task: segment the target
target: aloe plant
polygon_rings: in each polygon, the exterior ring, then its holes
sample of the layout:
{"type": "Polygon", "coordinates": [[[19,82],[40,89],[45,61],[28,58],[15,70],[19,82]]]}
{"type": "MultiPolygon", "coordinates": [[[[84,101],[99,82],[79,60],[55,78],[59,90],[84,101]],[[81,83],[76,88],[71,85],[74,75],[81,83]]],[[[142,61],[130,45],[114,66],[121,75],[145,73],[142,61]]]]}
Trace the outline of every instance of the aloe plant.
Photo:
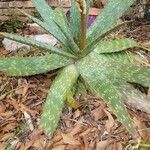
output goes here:
{"type": "MultiPolygon", "coordinates": [[[[113,40],[105,38],[109,33],[113,31],[115,23],[123,14],[134,2],[134,0],[110,0],[90,28],[87,28],[87,20],[90,0],[87,1],[83,0],[76,1],[72,0],[72,5],[70,10],[71,14],[68,21],[63,11],[55,11],[43,0],[32,0],[35,7],[43,19],[42,21],[24,12],[23,13],[57,39],[61,46],[61,48],[55,48],[49,44],[45,44],[27,37],[1,32],[0,34],[7,38],[45,50],[49,52],[49,54],[44,56],[22,57],[0,58],[0,71],[1,71],[10,76],[29,76],[48,72],[52,70],[60,68],[60,71],[54,80],[47,97],[40,120],[40,125],[48,134],[53,135],[58,123],[68,92],[72,90],[73,86],[78,83],[78,80],[82,81],[83,83],[90,92],[103,99],[111,109],[121,123],[127,128],[130,133],[134,134],[136,131],[133,123],[126,110],[123,100],[126,90],[128,91],[127,94],[137,92],[128,82],[132,82],[139,83],[147,87],[150,82],[150,68],[139,66],[138,63],[141,58],[127,50],[128,48],[137,47],[144,47],[131,39],[113,39],[113,40]]],[[[140,93],[138,93],[139,97],[140,93]]]]}

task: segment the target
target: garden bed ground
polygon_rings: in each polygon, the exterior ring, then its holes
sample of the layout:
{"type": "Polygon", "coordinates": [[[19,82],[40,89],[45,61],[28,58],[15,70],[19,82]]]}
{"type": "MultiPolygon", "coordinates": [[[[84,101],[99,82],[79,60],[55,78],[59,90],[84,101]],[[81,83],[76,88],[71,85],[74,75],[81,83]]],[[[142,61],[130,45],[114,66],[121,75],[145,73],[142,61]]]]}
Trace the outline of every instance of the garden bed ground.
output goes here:
{"type": "MultiPolygon", "coordinates": [[[[79,109],[75,110],[69,107],[65,107],[58,126],[53,138],[51,138],[45,135],[42,130],[38,128],[39,123],[39,119],[47,93],[53,79],[57,73],[57,71],[54,72],[50,72],[44,75],[40,75],[29,77],[21,78],[8,77],[2,74],[0,76],[0,150],[10,149],[15,150],[100,150],[104,149],[109,150],[124,150],[131,149],[135,146],[140,149],[137,145],[137,142],[117,120],[105,103],[100,99],[97,98],[90,95],[83,95],[80,97],[75,98],[81,105],[79,109]]],[[[137,41],[145,44],[150,45],[150,23],[143,20],[139,20],[125,27],[118,33],[111,36],[123,36],[133,38],[137,41]]],[[[150,115],[142,112],[138,110],[132,109],[128,106],[128,110],[131,116],[137,127],[139,136],[145,143],[150,143],[150,115]]],[[[28,52],[24,51],[15,53],[16,52],[9,52],[4,50],[4,48],[0,48],[0,57],[9,56],[19,55],[23,56],[27,55],[29,56],[34,55],[35,50],[28,52]]],[[[148,53],[144,53],[144,56],[148,57],[148,53]]],[[[140,148],[146,150],[145,146],[140,148]]]]}

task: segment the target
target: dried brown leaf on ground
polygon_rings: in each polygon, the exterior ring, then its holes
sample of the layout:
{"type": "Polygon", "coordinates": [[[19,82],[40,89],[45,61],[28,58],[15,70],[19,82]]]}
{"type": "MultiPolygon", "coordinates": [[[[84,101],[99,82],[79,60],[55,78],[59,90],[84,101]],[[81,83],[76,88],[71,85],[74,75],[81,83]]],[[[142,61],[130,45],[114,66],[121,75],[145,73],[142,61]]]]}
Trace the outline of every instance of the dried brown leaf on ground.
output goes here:
{"type": "Polygon", "coordinates": [[[78,108],[74,113],[73,119],[74,117],[74,119],[79,117],[83,114],[82,113],[78,108]]]}
{"type": "Polygon", "coordinates": [[[84,129],[83,125],[79,124],[78,124],[71,130],[70,135],[74,136],[74,135],[78,134],[82,135],[80,133],[84,131],[84,129]]]}
{"type": "Polygon", "coordinates": [[[135,118],[134,116],[133,120],[134,120],[136,126],[137,126],[140,137],[146,141],[149,137],[150,135],[150,129],[147,128],[145,124],[144,126],[143,120],[139,117],[140,118],[135,118]]]}
{"type": "Polygon", "coordinates": [[[87,128],[87,130],[86,130],[79,135],[82,137],[86,137],[84,136],[88,137],[90,133],[97,131],[96,130],[96,128],[87,128]]]}
{"type": "Polygon", "coordinates": [[[1,150],[5,148],[4,147],[3,143],[0,142],[0,148],[1,150]]]}
{"type": "MultiPolygon", "coordinates": [[[[0,103],[0,114],[5,112],[6,108],[4,104],[2,103],[0,103]]],[[[0,98],[0,100],[1,100],[1,99],[0,98]]]]}
{"type": "Polygon", "coordinates": [[[0,96],[0,100],[3,100],[7,95],[8,94],[4,94],[0,96]]]}
{"type": "Polygon", "coordinates": [[[115,121],[110,112],[109,112],[105,110],[104,111],[108,117],[108,120],[106,122],[105,127],[108,133],[110,132],[113,127],[115,123],[115,121]]]}
{"type": "Polygon", "coordinates": [[[24,150],[29,150],[27,149],[31,148],[32,144],[33,146],[34,140],[29,140],[31,141],[26,142],[24,146],[24,150]]]}
{"type": "Polygon", "coordinates": [[[77,145],[77,146],[82,144],[71,135],[69,134],[63,134],[62,132],[61,136],[62,134],[64,144],[77,145]]]}
{"type": "Polygon", "coordinates": [[[97,107],[99,108],[94,108],[96,109],[92,110],[91,114],[92,112],[92,116],[93,116],[95,121],[98,121],[99,119],[103,119],[105,116],[104,110],[100,107],[97,107]]]}
{"type": "Polygon", "coordinates": [[[121,142],[116,142],[114,143],[115,147],[114,145],[114,150],[123,150],[123,147],[121,142]]]}

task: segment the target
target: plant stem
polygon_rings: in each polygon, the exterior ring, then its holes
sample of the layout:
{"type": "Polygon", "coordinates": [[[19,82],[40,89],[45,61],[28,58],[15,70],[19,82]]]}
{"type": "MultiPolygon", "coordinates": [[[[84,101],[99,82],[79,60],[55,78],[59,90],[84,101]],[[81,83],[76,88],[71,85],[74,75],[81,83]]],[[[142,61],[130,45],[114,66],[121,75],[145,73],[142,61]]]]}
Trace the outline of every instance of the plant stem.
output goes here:
{"type": "Polygon", "coordinates": [[[80,14],[81,22],[80,20],[81,25],[80,36],[80,48],[82,51],[85,47],[86,43],[86,4],[85,0],[83,0],[81,4],[80,3],[81,7],[80,5],[81,10],[80,14]]]}
{"type": "Polygon", "coordinates": [[[85,14],[81,14],[81,25],[80,38],[80,49],[83,50],[85,46],[86,42],[86,15],[85,14]]]}

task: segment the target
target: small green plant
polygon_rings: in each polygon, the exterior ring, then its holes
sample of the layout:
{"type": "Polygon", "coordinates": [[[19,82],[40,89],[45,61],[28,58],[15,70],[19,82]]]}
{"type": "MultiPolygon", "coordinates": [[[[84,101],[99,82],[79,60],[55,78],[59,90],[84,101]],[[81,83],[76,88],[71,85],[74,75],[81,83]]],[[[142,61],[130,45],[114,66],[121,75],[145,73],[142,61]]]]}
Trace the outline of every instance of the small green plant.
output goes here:
{"type": "MultiPolygon", "coordinates": [[[[31,38],[24,37],[7,33],[0,33],[2,35],[10,39],[36,47],[49,51],[49,54],[44,56],[22,57],[0,58],[0,70],[10,76],[29,76],[44,73],[56,69],[61,68],[59,73],[54,80],[47,97],[40,121],[40,127],[44,128],[45,132],[51,135],[53,134],[56,128],[68,93],[76,83],[80,80],[88,89],[90,91],[97,96],[102,98],[108,105],[117,117],[120,122],[128,129],[130,133],[135,134],[136,131],[134,125],[125,108],[122,98],[124,89],[128,89],[132,94],[136,90],[126,81],[139,83],[147,87],[150,82],[150,68],[138,66],[138,63],[141,58],[130,52],[127,52],[126,49],[134,47],[140,47],[142,46],[130,39],[121,39],[107,40],[103,38],[114,30],[114,24],[133,3],[135,0],[110,0],[105,7],[92,26],[87,29],[87,22],[88,12],[90,5],[90,1],[80,0],[76,1],[72,0],[71,14],[69,23],[62,11],[53,11],[44,0],[31,0],[43,19],[42,21],[24,12],[23,13],[54,36],[58,40],[61,45],[61,48],[56,48],[50,45],[39,42],[31,38]]],[[[135,92],[140,95],[138,91],[135,92]]]]}

